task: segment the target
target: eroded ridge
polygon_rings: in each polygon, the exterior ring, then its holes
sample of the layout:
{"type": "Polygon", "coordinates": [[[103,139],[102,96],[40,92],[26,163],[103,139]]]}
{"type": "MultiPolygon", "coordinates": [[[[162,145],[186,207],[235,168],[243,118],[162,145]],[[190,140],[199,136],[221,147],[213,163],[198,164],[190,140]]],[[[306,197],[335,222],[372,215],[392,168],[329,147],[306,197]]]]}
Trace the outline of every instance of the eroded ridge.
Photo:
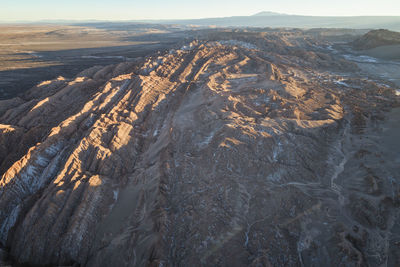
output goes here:
{"type": "Polygon", "coordinates": [[[386,174],[378,174],[381,166],[371,166],[372,156],[363,150],[363,142],[380,124],[383,117],[382,109],[395,105],[394,90],[363,79],[353,78],[349,87],[337,83],[338,77],[333,71],[356,69],[352,63],[312,50],[313,40],[295,36],[274,34],[270,36],[253,36],[246,41],[241,37],[220,41],[196,41],[182,48],[135,62],[89,69],[71,80],[62,78],[41,83],[29,91],[26,98],[4,101],[5,108],[0,110],[0,144],[6,153],[0,154],[2,173],[0,195],[0,240],[16,262],[36,264],[79,264],[87,266],[141,266],[146,265],[189,266],[210,265],[235,266],[333,264],[383,264],[393,257],[391,235],[397,215],[399,178],[393,166],[386,174]],[[363,174],[354,175],[348,167],[364,164],[363,174]],[[377,252],[376,257],[368,254],[372,250],[377,252]]]}

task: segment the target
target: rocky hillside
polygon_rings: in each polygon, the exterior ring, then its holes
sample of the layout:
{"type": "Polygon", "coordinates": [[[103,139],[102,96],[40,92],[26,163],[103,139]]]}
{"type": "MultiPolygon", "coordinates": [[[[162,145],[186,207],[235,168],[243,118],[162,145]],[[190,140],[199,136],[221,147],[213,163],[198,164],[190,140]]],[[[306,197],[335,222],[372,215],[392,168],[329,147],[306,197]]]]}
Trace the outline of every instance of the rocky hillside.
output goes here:
{"type": "Polygon", "coordinates": [[[398,105],[393,89],[357,76],[357,65],[316,49],[319,43],[299,33],[222,33],[168,52],[129,63],[88,69],[73,79],[60,78],[40,83],[23,97],[0,102],[0,186],[0,240],[9,261],[41,265],[122,266],[290,266],[306,265],[349,266],[381,265],[399,260],[399,203],[400,177],[383,145],[373,139],[380,134],[386,110],[398,105]],[[352,79],[344,78],[336,73],[352,73],[352,79]]]}
{"type": "Polygon", "coordinates": [[[352,42],[352,46],[357,50],[366,50],[382,46],[393,45],[400,45],[400,33],[382,29],[378,30],[374,30],[370,31],[364,35],[352,42]]]}

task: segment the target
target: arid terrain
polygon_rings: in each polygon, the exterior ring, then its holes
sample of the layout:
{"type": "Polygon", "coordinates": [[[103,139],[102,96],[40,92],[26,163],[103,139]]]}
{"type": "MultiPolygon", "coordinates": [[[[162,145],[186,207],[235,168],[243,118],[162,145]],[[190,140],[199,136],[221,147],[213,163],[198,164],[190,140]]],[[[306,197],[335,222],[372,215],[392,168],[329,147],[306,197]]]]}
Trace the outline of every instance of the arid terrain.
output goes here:
{"type": "MultiPolygon", "coordinates": [[[[179,47],[192,40],[200,37],[205,39],[219,30],[206,27],[194,27],[182,25],[170,25],[126,23],[110,23],[93,22],[70,25],[69,26],[52,24],[16,24],[12,25],[0,24],[0,100],[19,96],[23,97],[24,92],[40,82],[60,77],[72,78],[83,70],[95,66],[105,66],[118,63],[134,61],[146,56],[166,51],[174,47],[179,47]]],[[[351,42],[368,30],[335,29],[312,29],[305,33],[319,39],[351,42]]],[[[253,28],[251,31],[275,32],[281,30],[272,28],[257,29],[253,28]]]]}
{"type": "MultiPolygon", "coordinates": [[[[104,61],[73,76],[66,75],[38,83],[31,88],[21,88],[19,96],[0,100],[0,263],[39,266],[400,266],[400,63],[397,59],[374,58],[353,49],[352,45],[364,32],[346,30],[224,29],[184,30],[173,33],[169,42],[159,50],[152,47],[148,55],[132,55],[131,47],[153,45],[126,43],[126,56],[133,59],[108,65],[104,61]]],[[[113,50],[96,50],[99,42],[85,44],[91,60],[110,55],[113,50]]],[[[68,43],[68,48],[44,52],[40,46],[31,49],[50,59],[71,49],[68,43]]],[[[34,59],[31,64],[50,64],[45,68],[52,68],[53,61],[34,59]]],[[[28,64],[34,55],[22,54],[20,64],[28,64]]],[[[125,42],[151,42],[147,38],[126,38],[125,42]]],[[[78,44],[78,56],[83,57],[82,46],[78,44]]],[[[112,37],[106,47],[114,47],[112,37]]]]}
{"type": "Polygon", "coordinates": [[[396,32],[380,29],[382,30],[375,30],[371,31],[357,39],[352,42],[351,44],[354,49],[360,51],[364,54],[374,57],[392,60],[400,60],[400,32],[396,32]]]}
{"type": "Polygon", "coordinates": [[[19,95],[39,82],[60,76],[71,78],[80,72],[95,65],[106,65],[129,61],[133,59],[167,49],[172,45],[176,45],[189,36],[187,32],[191,28],[182,26],[176,27],[159,25],[137,24],[107,24],[107,28],[99,22],[87,25],[73,26],[31,24],[27,25],[0,25],[0,99],[7,99],[19,95]]]}

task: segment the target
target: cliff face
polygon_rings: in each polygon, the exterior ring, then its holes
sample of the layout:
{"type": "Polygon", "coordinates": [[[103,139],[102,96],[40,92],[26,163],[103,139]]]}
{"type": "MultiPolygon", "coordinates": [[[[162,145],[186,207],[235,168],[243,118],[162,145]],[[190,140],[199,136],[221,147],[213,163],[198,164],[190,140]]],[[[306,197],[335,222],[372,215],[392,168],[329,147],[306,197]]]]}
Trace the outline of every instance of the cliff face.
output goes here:
{"type": "MultiPolygon", "coordinates": [[[[323,264],[382,264],[396,253],[381,244],[385,243],[395,224],[398,196],[392,192],[399,189],[380,173],[382,166],[367,165],[381,152],[372,141],[367,149],[362,148],[382,116],[381,109],[394,105],[393,90],[362,79],[353,79],[354,88],[343,86],[335,80],[339,77],[326,70],[347,71],[356,68],[352,63],[313,50],[313,42],[295,34],[251,37],[251,43],[230,40],[193,42],[179,50],[147,58],[140,62],[90,69],[71,80],[62,78],[41,83],[30,91],[25,100],[4,101],[5,108],[0,119],[0,161],[2,173],[0,195],[0,240],[16,262],[35,264],[78,264],[90,266],[132,266],[155,265],[179,266],[220,265],[225,266],[323,264]],[[346,166],[364,165],[356,176],[346,166]],[[373,250],[379,257],[368,256],[373,250]]],[[[389,167],[386,172],[396,175],[389,167]]]]}

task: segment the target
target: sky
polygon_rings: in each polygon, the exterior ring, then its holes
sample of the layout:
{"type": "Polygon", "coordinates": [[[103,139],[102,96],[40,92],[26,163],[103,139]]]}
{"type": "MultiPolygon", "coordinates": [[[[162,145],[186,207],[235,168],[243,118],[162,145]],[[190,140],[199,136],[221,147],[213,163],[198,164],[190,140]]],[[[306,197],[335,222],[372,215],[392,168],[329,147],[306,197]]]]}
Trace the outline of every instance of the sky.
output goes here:
{"type": "Polygon", "coordinates": [[[367,15],[400,16],[400,0],[198,0],[194,1],[188,0],[108,0],[0,0],[0,21],[30,21],[51,19],[96,20],[135,20],[158,19],[181,19],[234,16],[243,16],[252,15],[261,11],[269,11],[289,14],[323,16],[356,16],[367,15]]]}

